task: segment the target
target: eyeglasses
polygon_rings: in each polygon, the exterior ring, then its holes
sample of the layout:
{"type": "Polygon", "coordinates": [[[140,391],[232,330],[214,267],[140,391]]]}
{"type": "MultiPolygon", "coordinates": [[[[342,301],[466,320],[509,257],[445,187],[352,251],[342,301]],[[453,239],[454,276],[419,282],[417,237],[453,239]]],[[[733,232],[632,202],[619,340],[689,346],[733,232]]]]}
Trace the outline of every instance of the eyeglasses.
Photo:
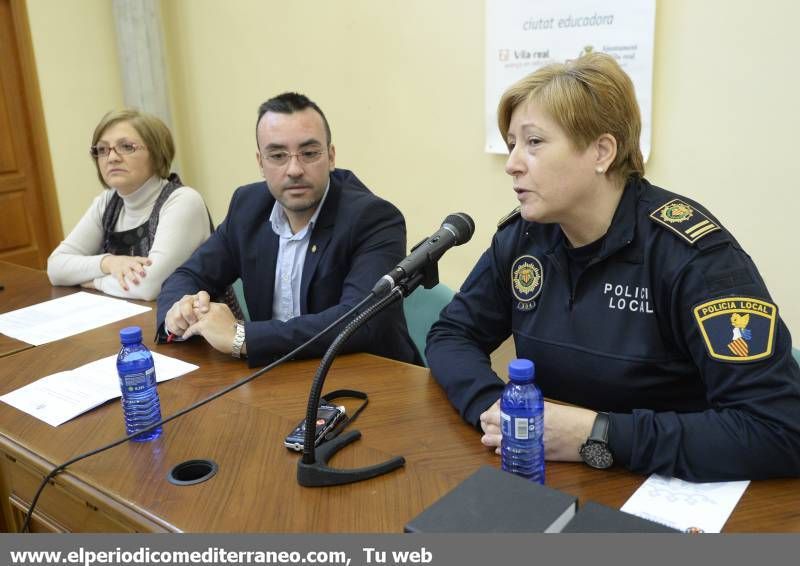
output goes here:
{"type": "Polygon", "coordinates": [[[138,150],[146,149],[145,146],[132,142],[121,142],[114,146],[110,146],[105,144],[100,144],[91,146],[89,152],[92,157],[96,159],[103,158],[108,158],[112,149],[119,155],[129,155],[138,150]]]}
{"type": "Polygon", "coordinates": [[[271,151],[265,154],[262,153],[262,157],[271,165],[276,167],[286,165],[292,157],[296,156],[301,163],[308,164],[313,163],[320,159],[320,158],[324,152],[320,149],[309,149],[294,153],[285,151],[271,151]]]}

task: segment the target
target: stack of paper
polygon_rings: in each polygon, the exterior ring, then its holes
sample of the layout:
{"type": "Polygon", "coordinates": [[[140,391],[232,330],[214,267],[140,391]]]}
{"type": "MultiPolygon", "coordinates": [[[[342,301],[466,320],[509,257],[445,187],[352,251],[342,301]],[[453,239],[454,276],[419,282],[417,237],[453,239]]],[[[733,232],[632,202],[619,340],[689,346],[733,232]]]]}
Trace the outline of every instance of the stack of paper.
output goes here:
{"type": "Polygon", "coordinates": [[[36,346],[51,342],[149,311],[150,307],[137,305],[127,301],[83,292],[79,292],[74,294],[44,302],[0,315],[0,333],[16,339],[36,346]]]}
{"type": "Polygon", "coordinates": [[[697,533],[719,533],[749,484],[749,481],[694,483],[678,479],[651,475],[622,507],[622,511],[670,526],[684,532],[697,533]]]}
{"type": "MultiPolygon", "coordinates": [[[[68,371],[59,372],[38,380],[1,397],[0,400],[53,426],[57,426],[109,400],[122,396],[116,366],[116,354],[68,371]]],[[[175,378],[195,370],[198,366],[153,352],[157,381],[161,382],[175,378]]]]}

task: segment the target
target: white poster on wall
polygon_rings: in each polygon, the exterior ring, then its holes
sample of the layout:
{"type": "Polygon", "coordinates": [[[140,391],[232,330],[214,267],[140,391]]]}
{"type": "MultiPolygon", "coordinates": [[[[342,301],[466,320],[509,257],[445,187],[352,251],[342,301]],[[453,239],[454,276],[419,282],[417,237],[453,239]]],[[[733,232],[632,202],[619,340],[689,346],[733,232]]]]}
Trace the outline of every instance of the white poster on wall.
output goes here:
{"type": "Polygon", "coordinates": [[[651,140],[652,79],[655,14],[655,0],[486,0],[486,95],[485,99],[486,151],[493,153],[507,153],[507,148],[498,131],[496,115],[497,105],[502,94],[509,85],[545,65],[572,59],[587,51],[603,52],[613,56],[632,79],[642,117],[641,148],[645,161],[649,158],[651,140]]]}

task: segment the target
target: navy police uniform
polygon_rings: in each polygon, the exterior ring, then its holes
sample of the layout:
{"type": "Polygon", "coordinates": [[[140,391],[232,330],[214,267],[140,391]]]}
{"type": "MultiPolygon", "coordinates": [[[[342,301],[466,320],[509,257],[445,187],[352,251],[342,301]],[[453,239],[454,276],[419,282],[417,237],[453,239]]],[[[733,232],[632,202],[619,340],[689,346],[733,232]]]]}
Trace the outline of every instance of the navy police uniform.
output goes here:
{"type": "Polygon", "coordinates": [[[426,352],[432,372],[464,419],[479,427],[479,416],[499,398],[504,384],[492,370],[488,355],[513,333],[517,356],[535,360],[538,383],[546,397],[610,413],[609,446],[617,463],[641,474],[657,473],[696,481],[763,478],[800,475],[800,370],[791,353],[791,338],[755,265],[728,231],[697,203],[636,178],[628,182],[607,233],[590,259],[574,261],[559,225],[526,222],[516,213],[504,222],[460,290],[429,333],[426,352]]]}

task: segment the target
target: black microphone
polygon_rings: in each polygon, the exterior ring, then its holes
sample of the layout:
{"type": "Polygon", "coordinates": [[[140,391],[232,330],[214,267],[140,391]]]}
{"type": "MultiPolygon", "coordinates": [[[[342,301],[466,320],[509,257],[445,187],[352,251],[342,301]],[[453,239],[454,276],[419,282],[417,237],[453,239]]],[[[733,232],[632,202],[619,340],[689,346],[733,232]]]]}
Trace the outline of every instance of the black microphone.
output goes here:
{"type": "Polygon", "coordinates": [[[409,255],[399,263],[396,267],[377,282],[372,291],[377,296],[382,296],[403,281],[417,274],[431,265],[435,264],[447,250],[454,246],[460,245],[470,240],[474,232],[475,226],[471,217],[465,213],[454,213],[447,216],[439,229],[432,235],[415,246],[409,255]]]}

